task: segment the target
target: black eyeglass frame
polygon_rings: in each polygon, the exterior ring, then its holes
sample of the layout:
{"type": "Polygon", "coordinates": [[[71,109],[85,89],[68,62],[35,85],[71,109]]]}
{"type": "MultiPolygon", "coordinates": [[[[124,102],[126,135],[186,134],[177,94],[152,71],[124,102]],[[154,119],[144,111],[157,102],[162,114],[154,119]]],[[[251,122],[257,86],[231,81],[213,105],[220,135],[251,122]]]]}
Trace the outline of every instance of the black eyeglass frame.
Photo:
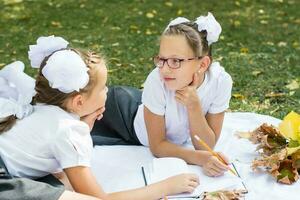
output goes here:
{"type": "Polygon", "coordinates": [[[189,61],[202,59],[205,56],[201,56],[190,58],[185,58],[187,59],[181,58],[162,58],[158,56],[154,56],[153,59],[154,65],[159,68],[163,68],[164,64],[167,63],[168,67],[172,69],[177,69],[181,67],[181,63],[184,62],[189,61]],[[172,60],[170,59],[177,60],[179,63],[180,64],[176,67],[175,67],[171,65],[170,66],[169,60],[172,60]],[[158,65],[158,63],[161,61],[163,61],[162,65],[158,65]]]}

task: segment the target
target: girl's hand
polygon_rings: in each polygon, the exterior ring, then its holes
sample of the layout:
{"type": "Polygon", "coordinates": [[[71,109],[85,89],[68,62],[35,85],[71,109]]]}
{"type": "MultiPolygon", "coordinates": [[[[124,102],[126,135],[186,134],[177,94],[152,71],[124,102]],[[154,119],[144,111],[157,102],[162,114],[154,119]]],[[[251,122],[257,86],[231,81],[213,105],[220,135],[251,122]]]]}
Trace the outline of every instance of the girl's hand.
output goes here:
{"type": "Polygon", "coordinates": [[[96,119],[99,120],[103,117],[103,114],[105,110],[105,107],[102,107],[100,108],[94,112],[85,116],[81,117],[81,121],[83,121],[89,125],[90,129],[91,131],[94,125],[94,123],[96,119]]]}
{"type": "Polygon", "coordinates": [[[195,108],[193,107],[199,105],[199,98],[197,92],[197,88],[201,83],[199,72],[196,72],[193,77],[193,80],[191,84],[181,89],[176,91],[175,98],[178,102],[184,105],[188,108],[195,108]]]}
{"type": "Polygon", "coordinates": [[[195,174],[181,174],[179,175],[173,176],[165,180],[166,184],[166,188],[167,187],[169,191],[168,193],[171,194],[177,194],[187,192],[192,193],[194,190],[199,184],[199,179],[197,175],[195,174]]]}
{"type": "Polygon", "coordinates": [[[223,175],[228,169],[229,171],[229,166],[227,165],[225,165],[229,163],[227,158],[221,153],[218,153],[223,159],[226,163],[226,164],[223,164],[217,157],[210,154],[208,155],[206,160],[203,165],[203,168],[204,172],[206,175],[215,177],[223,175]]]}

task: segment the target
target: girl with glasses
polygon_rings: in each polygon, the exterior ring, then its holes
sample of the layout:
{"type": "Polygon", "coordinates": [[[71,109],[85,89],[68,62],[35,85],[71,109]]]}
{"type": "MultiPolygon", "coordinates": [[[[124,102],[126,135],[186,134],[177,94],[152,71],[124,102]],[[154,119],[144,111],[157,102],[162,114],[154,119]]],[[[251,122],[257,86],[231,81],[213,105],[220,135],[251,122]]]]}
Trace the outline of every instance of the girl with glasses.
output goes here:
{"type": "Polygon", "coordinates": [[[217,41],[221,32],[221,27],[212,14],[208,12],[208,16],[199,16],[195,22],[181,17],[170,22],[161,37],[158,55],[153,58],[156,68],[150,73],[145,81],[141,99],[138,91],[124,87],[114,87],[109,89],[107,102],[114,102],[114,105],[106,104],[106,111],[104,115],[104,119],[96,123],[93,130],[95,144],[140,144],[150,147],[151,152],[158,157],[179,157],[191,164],[202,166],[208,176],[219,176],[228,170],[228,166],[222,163],[208,152],[193,138],[196,134],[211,147],[215,146],[220,136],[224,117],[224,113],[229,106],[229,102],[231,97],[232,81],[231,77],[218,62],[213,62],[211,50],[211,44],[217,41]],[[191,139],[194,149],[187,149],[182,146],[191,139]]]}

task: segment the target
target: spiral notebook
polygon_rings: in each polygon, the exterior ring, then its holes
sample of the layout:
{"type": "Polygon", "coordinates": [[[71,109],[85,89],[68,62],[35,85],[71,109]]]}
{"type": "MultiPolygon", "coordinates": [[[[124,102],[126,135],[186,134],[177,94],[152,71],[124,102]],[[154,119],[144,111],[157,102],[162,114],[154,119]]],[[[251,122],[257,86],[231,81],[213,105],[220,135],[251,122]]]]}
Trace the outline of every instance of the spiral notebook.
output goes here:
{"type": "MultiPolygon", "coordinates": [[[[238,176],[236,176],[229,172],[226,172],[223,176],[217,177],[209,177],[204,174],[201,167],[192,165],[188,165],[185,161],[179,158],[168,157],[164,158],[154,158],[152,163],[147,166],[143,166],[142,169],[143,177],[146,185],[158,182],[172,176],[177,175],[183,173],[194,173],[199,176],[200,184],[194,191],[193,193],[184,193],[176,195],[168,196],[169,199],[176,198],[199,198],[203,192],[210,192],[223,189],[223,190],[242,189],[247,192],[247,189],[241,178],[238,176]]],[[[238,174],[233,163],[232,162],[231,166],[236,172],[238,174]]]]}

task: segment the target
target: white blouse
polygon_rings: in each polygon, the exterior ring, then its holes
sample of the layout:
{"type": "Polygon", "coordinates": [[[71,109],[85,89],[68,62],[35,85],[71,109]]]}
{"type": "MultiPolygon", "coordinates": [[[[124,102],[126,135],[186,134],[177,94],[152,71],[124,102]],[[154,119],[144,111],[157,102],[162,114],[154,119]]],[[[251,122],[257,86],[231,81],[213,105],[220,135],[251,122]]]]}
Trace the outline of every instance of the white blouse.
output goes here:
{"type": "MultiPolygon", "coordinates": [[[[189,122],[186,107],[175,100],[175,91],[170,90],[165,87],[164,83],[160,78],[158,68],[155,68],[148,76],[144,84],[144,88],[142,96],[142,103],[139,107],[134,122],[134,127],[138,138],[141,143],[146,146],[149,145],[147,132],[144,119],[144,105],[153,113],[159,115],[164,116],[166,125],[165,130],[167,139],[173,143],[181,145],[187,141],[190,137],[189,122]]],[[[229,102],[231,97],[232,83],[231,77],[218,62],[213,62],[205,74],[205,78],[203,82],[197,90],[198,95],[201,103],[203,114],[211,113],[216,114],[225,111],[229,106],[229,102]]]]}
{"type": "Polygon", "coordinates": [[[0,135],[0,154],[7,167],[9,172],[14,176],[21,177],[35,178],[44,176],[50,173],[55,173],[60,172],[66,168],[78,166],[90,166],[91,155],[93,146],[89,126],[80,120],[78,116],[71,114],[56,106],[39,104],[35,106],[32,114],[21,120],[18,120],[12,129],[0,135]]]}

